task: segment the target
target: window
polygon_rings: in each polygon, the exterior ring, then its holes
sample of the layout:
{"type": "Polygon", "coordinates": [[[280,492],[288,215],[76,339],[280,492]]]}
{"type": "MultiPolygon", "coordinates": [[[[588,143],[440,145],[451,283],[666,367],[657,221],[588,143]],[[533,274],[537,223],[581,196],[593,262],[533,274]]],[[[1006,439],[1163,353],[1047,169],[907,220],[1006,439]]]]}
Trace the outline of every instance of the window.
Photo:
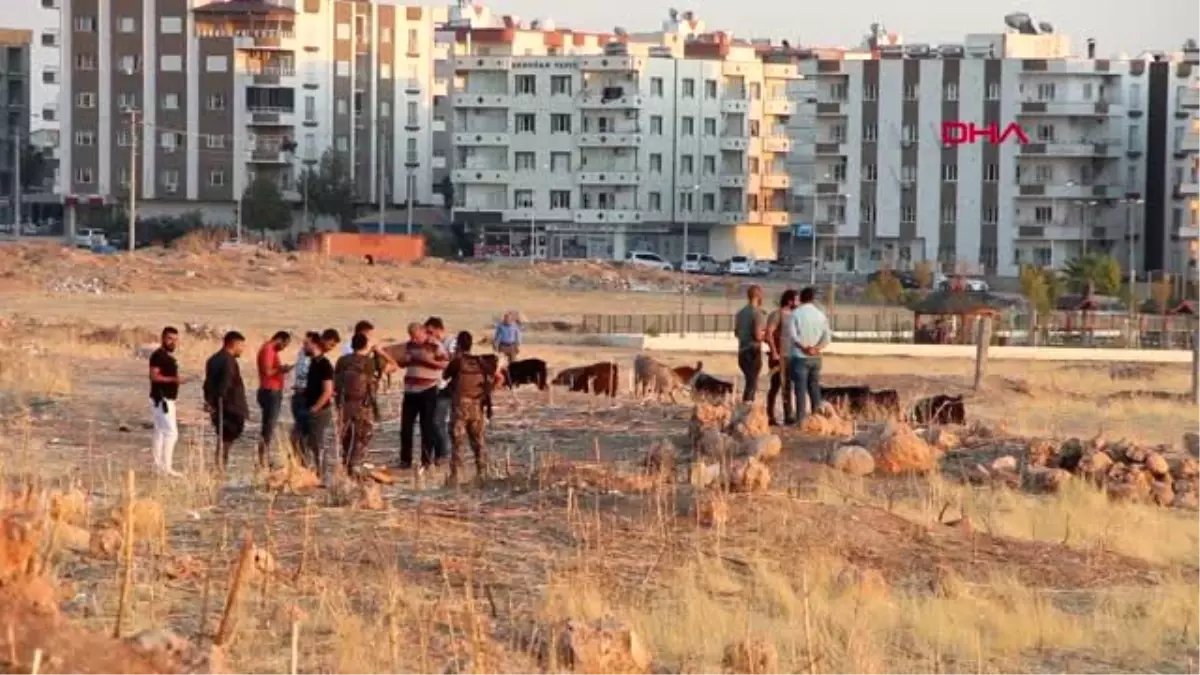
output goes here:
{"type": "Polygon", "coordinates": [[[999,207],[992,205],[984,207],[982,211],[982,223],[985,224],[994,225],[998,223],[999,219],[999,207]]]}
{"type": "Polygon", "coordinates": [[[209,149],[221,149],[225,147],[225,136],[220,134],[211,134],[206,136],[206,147],[209,149]]]}
{"type": "Polygon", "coordinates": [[[526,189],[519,190],[514,190],[514,197],[513,202],[515,207],[521,209],[526,209],[533,208],[534,204],[534,195],[532,190],[526,189]]]}
{"type": "Polygon", "coordinates": [[[1091,101],[1093,98],[1093,85],[1090,83],[1083,83],[1081,89],[1081,96],[1084,101],[1091,101]]]}
{"type": "Polygon", "coordinates": [[[1055,98],[1056,88],[1054,83],[1043,83],[1037,85],[1036,93],[1038,101],[1053,101],[1055,98]]]}
{"type": "Polygon", "coordinates": [[[679,173],[682,175],[692,175],[695,169],[694,164],[694,157],[690,154],[685,154],[680,156],[680,168],[679,173]]]}
{"type": "Polygon", "coordinates": [[[136,73],[141,71],[142,62],[140,55],[128,55],[120,57],[118,64],[119,71],[126,74],[136,73]]]}
{"type": "Polygon", "coordinates": [[[705,155],[702,159],[702,170],[704,175],[711,176],[716,174],[716,157],[713,155],[705,155]]]}
{"type": "Polygon", "coordinates": [[[47,68],[42,72],[42,79],[44,84],[56,84],[58,81],[58,73],[57,69],[47,68]]]}
{"type": "Polygon", "coordinates": [[[337,115],[349,115],[349,100],[345,98],[338,98],[335,103],[335,111],[337,115]]]}
{"type": "Polygon", "coordinates": [[[652,77],[650,81],[650,95],[653,97],[662,97],[664,90],[664,80],[660,77],[652,77]]]}
{"type": "Polygon", "coordinates": [[[225,185],[225,174],[223,170],[219,169],[210,170],[209,181],[209,185],[213,187],[221,187],[225,185]]]}
{"type": "Polygon", "coordinates": [[[867,224],[874,224],[876,221],[876,208],[873,203],[865,202],[860,204],[860,217],[862,221],[867,224]]]}
{"type": "Polygon", "coordinates": [[[1000,100],[1001,87],[998,82],[991,82],[986,85],[986,100],[1000,100]]]}
{"type": "Polygon", "coordinates": [[[380,29],[380,42],[384,44],[390,44],[392,37],[392,32],[390,27],[385,26],[380,29]]]}
{"type": "Polygon", "coordinates": [[[1128,137],[1128,148],[1131,152],[1137,150],[1140,142],[1140,125],[1136,124],[1132,124],[1129,126],[1128,137]]]}
{"type": "Polygon", "coordinates": [[[706,193],[702,195],[702,211],[711,213],[716,211],[716,195],[711,193],[706,193]]]}
{"type": "Polygon", "coordinates": [[[131,136],[128,130],[124,129],[117,132],[116,142],[119,147],[129,147],[131,144],[131,136]]]}
{"type": "Polygon", "coordinates": [[[694,207],[694,193],[691,191],[681,191],[679,197],[679,208],[684,211],[692,211],[694,207]]]}
{"type": "Polygon", "coordinates": [[[411,127],[418,127],[419,123],[419,113],[418,102],[414,101],[408,101],[406,104],[406,126],[411,127]]]}
{"type": "Polygon", "coordinates": [[[335,147],[338,151],[343,152],[349,152],[349,137],[346,135],[338,135],[335,140],[335,147]]]}
{"type": "Polygon", "coordinates": [[[225,110],[226,105],[225,95],[221,94],[211,94],[207,100],[207,109],[213,111],[225,110]]]}
{"type": "Polygon", "coordinates": [[[1138,185],[1138,172],[1136,164],[1127,168],[1126,192],[1139,192],[1138,185]]]}
{"type": "Polygon", "coordinates": [[[650,135],[663,135],[663,117],[660,115],[651,115],[649,122],[650,122],[650,135]]]}
{"type": "Polygon", "coordinates": [[[95,143],[95,134],[91,131],[76,131],[74,135],[75,145],[80,146],[93,146],[95,143]]]}
{"type": "Polygon", "coordinates": [[[941,224],[952,224],[957,222],[957,216],[956,205],[952,204],[947,204],[942,206],[941,211],[941,224]]]}
{"type": "Polygon", "coordinates": [[[652,153],[649,157],[649,169],[651,173],[661,174],[663,170],[663,158],[662,154],[656,153],[652,153]]]}
{"type": "Polygon", "coordinates": [[[550,209],[571,209],[571,191],[567,190],[551,190],[549,195],[550,199],[550,209]]]}
{"type": "Polygon", "coordinates": [[[1035,184],[1042,183],[1050,183],[1054,181],[1054,171],[1053,166],[1045,165],[1037,165],[1035,168],[1035,184]]]}
{"type": "Polygon", "coordinates": [[[917,126],[912,124],[905,124],[902,129],[902,138],[905,143],[912,143],[918,140],[919,131],[917,126]]]}
{"type": "Polygon", "coordinates": [[[533,152],[517,152],[514,156],[514,169],[518,172],[532,172],[536,171],[536,154],[533,152]]]}
{"type": "Polygon", "coordinates": [[[841,143],[845,142],[846,132],[844,124],[835,124],[830,131],[831,141],[835,143],[841,143]]]}
{"type": "Polygon", "coordinates": [[[161,99],[161,108],[164,110],[179,110],[179,95],[176,93],[165,93],[161,99]]]}
{"type": "Polygon", "coordinates": [[[316,122],[316,103],[315,96],[311,95],[306,95],[304,101],[304,122],[316,122]]]}
{"type": "Polygon", "coordinates": [[[572,130],[572,116],[569,114],[551,114],[550,127],[551,133],[563,133],[570,134],[572,130]]]}
{"type": "Polygon", "coordinates": [[[905,205],[901,207],[900,222],[905,223],[912,223],[916,222],[916,208],[911,205],[905,205]]]}
{"type": "Polygon", "coordinates": [[[417,29],[409,29],[407,32],[407,54],[410,56],[415,56],[419,54],[419,34],[417,29]]]}
{"type": "Polygon", "coordinates": [[[413,138],[408,138],[406,141],[406,164],[416,165],[419,164],[417,156],[417,139],[413,138]]]}
{"type": "Polygon", "coordinates": [[[56,32],[46,31],[41,34],[41,45],[47,47],[54,47],[58,45],[58,35],[56,32]]]}
{"type": "Polygon", "coordinates": [[[1034,222],[1039,225],[1051,224],[1053,221],[1053,207],[1049,206],[1039,206],[1034,208],[1034,222]]]}
{"type": "Polygon", "coordinates": [[[695,98],[695,80],[691,78],[684,78],[681,83],[681,94],[683,98],[695,98]]]}
{"type": "Polygon", "coordinates": [[[878,134],[878,126],[874,123],[869,123],[864,125],[863,132],[863,142],[876,142],[878,134]]]}
{"type": "Polygon", "coordinates": [[[76,95],[76,106],[80,108],[94,108],[96,104],[96,96],[94,92],[81,92],[76,95]]]}
{"type": "Polygon", "coordinates": [[[514,116],[515,129],[517,134],[531,134],[536,133],[536,116],[533,114],[522,113],[514,116]]]}
{"type": "Polygon", "coordinates": [[[958,178],[958,168],[956,164],[942,164],[941,169],[941,173],[942,181],[949,182],[956,182],[958,178]]]}
{"type": "Polygon", "coordinates": [[[536,95],[536,75],[516,75],[514,82],[514,90],[517,95],[525,95],[532,96],[536,95]]]}
{"type": "Polygon", "coordinates": [[[958,101],[958,84],[952,82],[944,84],[943,93],[943,98],[947,101],[958,101]]]}
{"type": "Polygon", "coordinates": [[[570,75],[553,75],[550,80],[550,89],[552,95],[569,96],[572,94],[572,80],[570,75]]]}
{"type": "Polygon", "coordinates": [[[228,72],[228,57],[225,55],[209,55],[206,59],[206,72],[228,72]]]}
{"type": "Polygon", "coordinates": [[[1035,131],[1036,137],[1040,142],[1055,142],[1055,126],[1051,124],[1038,124],[1035,131]]]}
{"type": "Polygon", "coordinates": [[[162,16],[160,19],[160,33],[165,34],[178,34],[182,33],[182,21],[181,17],[175,16],[162,16]]]}
{"type": "Polygon", "coordinates": [[[135,18],[126,16],[118,18],[118,32],[123,33],[134,33],[137,29],[137,24],[135,18]]]}
{"type": "Polygon", "coordinates": [[[662,196],[660,192],[650,192],[648,195],[648,210],[655,211],[662,211],[662,196]]]}
{"type": "Polygon", "coordinates": [[[868,164],[863,167],[863,180],[869,182],[874,182],[878,180],[878,164],[868,164]]]}
{"type": "Polygon", "coordinates": [[[335,35],[337,40],[351,40],[351,28],[350,24],[344,23],[338,23],[336,26],[335,35]]]}
{"type": "Polygon", "coordinates": [[[690,116],[684,116],[681,120],[681,135],[686,136],[693,136],[695,133],[695,118],[690,116]]]}
{"type": "Polygon", "coordinates": [[[88,71],[95,70],[95,55],[88,53],[80,53],[75,56],[75,70],[88,71]]]}
{"type": "Polygon", "coordinates": [[[715,136],[717,133],[717,119],[712,117],[706,117],[704,120],[704,136],[715,136]]]}
{"type": "Polygon", "coordinates": [[[983,178],[985,182],[998,182],[1000,173],[998,164],[988,164],[984,166],[984,174],[983,178]]]}
{"type": "Polygon", "coordinates": [[[77,168],[74,172],[74,179],[76,183],[83,184],[91,184],[93,181],[93,173],[91,168],[77,168]]]}
{"type": "Polygon", "coordinates": [[[905,84],[903,94],[904,100],[911,101],[917,100],[918,90],[916,84],[905,84]]]}
{"type": "Polygon", "coordinates": [[[95,26],[96,22],[94,16],[77,16],[74,21],[74,30],[77,32],[95,32],[95,26]]]}
{"type": "Polygon", "coordinates": [[[868,101],[875,101],[878,97],[878,86],[875,84],[868,84],[864,83],[863,90],[863,100],[868,101]]]}
{"type": "Polygon", "coordinates": [[[906,164],[901,166],[901,182],[905,184],[910,184],[915,182],[917,178],[917,166],[910,164],[906,164]]]}
{"type": "Polygon", "coordinates": [[[1141,105],[1141,85],[1137,83],[1129,84],[1129,107],[1132,109],[1140,109],[1141,105]]]}
{"type": "Polygon", "coordinates": [[[718,93],[718,84],[716,80],[710,79],[705,79],[705,98],[709,100],[716,100],[718,93]]]}
{"type": "Polygon", "coordinates": [[[48,9],[57,9],[58,7],[57,0],[41,0],[41,7],[48,9]]]}
{"type": "Polygon", "coordinates": [[[118,94],[117,99],[117,105],[120,110],[138,107],[138,97],[137,93],[131,92],[123,92],[118,94]]]}
{"type": "Polygon", "coordinates": [[[160,56],[160,70],[166,72],[178,72],[182,71],[182,57],[178,55],[165,54],[160,56]]]}
{"type": "Polygon", "coordinates": [[[844,102],[847,98],[847,93],[848,89],[847,84],[843,82],[831,84],[829,90],[829,100],[836,102],[844,102]]]}
{"type": "Polygon", "coordinates": [[[836,182],[843,182],[846,180],[847,172],[847,166],[843,163],[834,165],[832,173],[832,180],[836,182]]]}
{"type": "Polygon", "coordinates": [[[175,132],[162,132],[160,136],[160,144],[163,149],[168,152],[172,152],[177,149],[180,139],[180,135],[175,132]]]}
{"type": "Polygon", "coordinates": [[[51,122],[56,120],[56,115],[57,109],[51,106],[47,106],[42,109],[41,115],[43,120],[51,122]]]}

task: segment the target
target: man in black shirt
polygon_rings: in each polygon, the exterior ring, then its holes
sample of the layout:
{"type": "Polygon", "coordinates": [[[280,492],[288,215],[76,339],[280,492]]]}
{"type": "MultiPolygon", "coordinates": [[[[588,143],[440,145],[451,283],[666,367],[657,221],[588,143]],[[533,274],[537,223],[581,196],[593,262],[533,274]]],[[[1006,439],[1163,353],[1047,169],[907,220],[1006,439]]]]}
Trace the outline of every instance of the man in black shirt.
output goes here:
{"type": "Polygon", "coordinates": [[[150,397],[153,415],[152,454],[155,470],[170,477],[182,475],[173,469],[173,454],[178,438],[177,414],[176,403],[179,387],[186,380],[178,373],[178,363],[174,355],[178,342],[178,332],[175,327],[169,326],[162,329],[160,347],[151,354],[149,361],[150,397]]]}
{"type": "Polygon", "coordinates": [[[334,467],[338,464],[336,456],[326,457],[325,438],[332,422],[334,398],[334,366],[326,356],[330,353],[335,353],[341,337],[335,329],[326,329],[321,336],[321,340],[313,344],[304,395],[305,405],[301,424],[302,440],[306,465],[320,472],[324,484],[329,485],[334,467]]]}
{"type": "Polygon", "coordinates": [[[215,455],[217,471],[223,474],[227,467],[231,446],[243,433],[249,410],[238,360],[244,351],[245,337],[237,331],[225,333],[222,349],[209,358],[206,363],[203,389],[206,411],[210,413],[212,422],[220,440],[215,455]]]}

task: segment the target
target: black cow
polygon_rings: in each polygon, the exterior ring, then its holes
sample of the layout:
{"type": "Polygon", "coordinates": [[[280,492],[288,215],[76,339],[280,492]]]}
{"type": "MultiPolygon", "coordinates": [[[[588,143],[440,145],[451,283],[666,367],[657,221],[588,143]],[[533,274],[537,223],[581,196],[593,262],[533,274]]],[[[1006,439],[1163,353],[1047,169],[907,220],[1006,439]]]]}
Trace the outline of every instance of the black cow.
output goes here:
{"type": "Polygon", "coordinates": [[[869,395],[868,410],[869,412],[886,417],[899,417],[901,413],[900,402],[900,398],[898,392],[893,389],[884,389],[886,390],[871,391],[869,395]]]}
{"type": "Polygon", "coordinates": [[[536,385],[539,390],[545,390],[547,386],[547,365],[545,361],[540,359],[524,359],[509,363],[505,370],[505,385],[510,389],[521,385],[532,384],[536,385]]]}
{"type": "Polygon", "coordinates": [[[694,394],[700,395],[713,398],[724,398],[733,395],[733,384],[722,380],[702,372],[697,372],[693,377],[692,387],[694,394]]]}
{"type": "Polygon", "coordinates": [[[863,414],[869,405],[871,392],[868,386],[840,386],[838,387],[821,387],[821,393],[822,399],[843,414],[854,416],[863,414]]]}
{"type": "Polygon", "coordinates": [[[962,425],[966,422],[965,404],[962,396],[938,395],[924,398],[916,402],[911,411],[911,419],[915,424],[962,425]]]}

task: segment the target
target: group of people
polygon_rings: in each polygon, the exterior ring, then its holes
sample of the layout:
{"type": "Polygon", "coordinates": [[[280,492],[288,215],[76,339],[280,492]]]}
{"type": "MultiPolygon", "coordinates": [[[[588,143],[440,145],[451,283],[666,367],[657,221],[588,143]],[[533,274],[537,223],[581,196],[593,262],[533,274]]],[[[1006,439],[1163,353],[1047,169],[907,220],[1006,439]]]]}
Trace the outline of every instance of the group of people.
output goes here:
{"type": "MultiPolygon", "coordinates": [[[[384,346],[373,342],[374,326],[368,321],[357,322],[350,340],[344,343],[337,329],[306,332],[295,363],[284,364],[282,354],[293,341],[289,332],[279,331],[259,347],[256,360],[259,384],[256,400],[261,413],[261,435],[257,450],[258,466],[272,468],[278,426],[290,375],[293,426],[287,447],[297,461],[319,473],[326,485],[336,470],[353,475],[362,464],[381,418],[379,400],[380,385],[394,373],[403,373],[399,468],[414,469],[415,432],[419,427],[422,445],[417,472],[449,463],[448,483],[460,484],[465,446],[472,447],[478,477],[486,475],[485,424],[491,416],[491,397],[498,371],[498,358],[474,354],[474,338],[467,330],[450,337],[441,318],[429,317],[425,322],[409,324],[407,342],[384,346]]],[[[235,330],[224,335],[221,348],[206,361],[202,397],[218,440],[215,455],[216,470],[223,473],[228,466],[231,448],[243,434],[251,413],[239,364],[247,338],[235,330]]],[[[160,345],[149,358],[150,395],[154,416],[152,451],[155,468],[164,475],[179,475],[173,465],[173,452],[178,439],[177,404],[180,386],[189,380],[180,373],[175,353],[179,343],[179,330],[169,326],[162,330],[160,345]]],[[[518,354],[521,338],[520,326],[511,313],[504,316],[492,337],[496,351],[510,359],[518,354]]]]}
{"type": "Polygon", "coordinates": [[[782,393],[783,425],[799,425],[806,415],[805,394],[808,399],[808,411],[817,411],[822,405],[820,378],[823,352],[830,344],[832,336],[827,317],[815,303],[815,290],[811,287],[785,290],[780,296],[778,308],[768,314],[763,308],[764,292],[760,285],[751,285],[747,292],[747,304],[735,315],[734,328],[738,343],[738,364],[745,383],[743,402],[754,402],[757,396],[758,380],[762,370],[765,345],[770,378],[766,404],[770,425],[779,426],[775,403],[782,393]]]}

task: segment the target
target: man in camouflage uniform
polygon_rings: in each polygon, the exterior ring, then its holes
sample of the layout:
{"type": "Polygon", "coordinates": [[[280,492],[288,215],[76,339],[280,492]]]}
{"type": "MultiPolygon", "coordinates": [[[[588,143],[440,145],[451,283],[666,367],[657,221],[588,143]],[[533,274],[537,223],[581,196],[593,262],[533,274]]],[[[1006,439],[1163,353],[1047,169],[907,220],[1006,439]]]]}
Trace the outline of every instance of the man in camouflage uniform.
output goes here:
{"type": "Polygon", "coordinates": [[[351,352],[339,358],[335,367],[335,389],[340,415],[339,436],[344,466],[347,474],[353,475],[354,470],[364,459],[374,432],[375,384],[378,378],[377,363],[365,334],[355,334],[351,341],[351,352]]]}
{"type": "Polygon", "coordinates": [[[463,446],[469,442],[475,458],[477,481],[482,481],[486,475],[487,460],[484,433],[486,422],[491,416],[491,397],[496,371],[496,359],[471,354],[473,338],[469,332],[463,331],[457,335],[457,352],[445,371],[444,377],[449,381],[448,386],[451,390],[451,417],[452,423],[450,472],[446,482],[452,486],[460,484],[460,471],[463,461],[463,446]]]}

